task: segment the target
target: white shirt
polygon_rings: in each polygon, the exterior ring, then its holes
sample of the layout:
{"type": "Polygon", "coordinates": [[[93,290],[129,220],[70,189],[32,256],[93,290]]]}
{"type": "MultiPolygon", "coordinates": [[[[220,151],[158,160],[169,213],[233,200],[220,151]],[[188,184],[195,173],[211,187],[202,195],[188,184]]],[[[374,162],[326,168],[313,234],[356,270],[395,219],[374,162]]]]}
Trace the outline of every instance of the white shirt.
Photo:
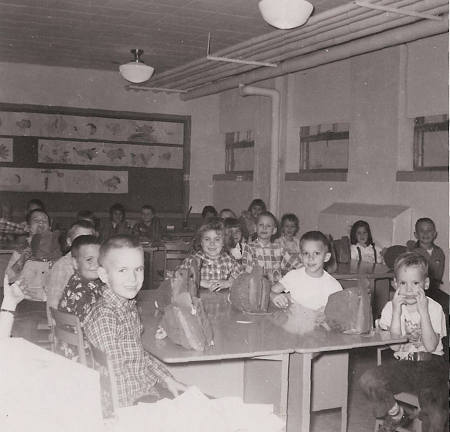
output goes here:
{"type": "Polygon", "coordinates": [[[376,252],[377,263],[383,263],[383,258],[381,254],[381,250],[377,245],[372,246],[372,245],[363,246],[359,244],[352,244],[350,248],[351,255],[351,259],[354,260],[359,261],[358,247],[361,253],[361,261],[371,263],[375,263],[374,248],[376,252]]]}
{"type": "Polygon", "coordinates": [[[342,290],[342,288],[338,281],[325,271],[322,276],[317,278],[309,276],[306,272],[304,267],[288,272],[280,281],[286,292],[290,292],[293,301],[306,307],[312,309],[317,309],[326,306],[329,295],[335,292],[342,290]]]}
{"type": "MultiPolygon", "coordinates": [[[[416,352],[427,351],[422,342],[422,336],[420,318],[418,311],[408,311],[406,305],[402,305],[401,314],[401,332],[403,336],[408,336],[409,342],[399,346],[399,350],[394,353],[394,356],[399,359],[408,357],[408,353],[416,352]]],[[[428,297],[428,309],[432,326],[435,333],[439,335],[439,342],[433,354],[439,355],[443,355],[443,347],[441,338],[445,337],[447,333],[444,313],[439,303],[428,297]]],[[[379,323],[379,327],[384,330],[389,330],[391,325],[392,317],[392,301],[390,301],[384,306],[379,323]]]]}

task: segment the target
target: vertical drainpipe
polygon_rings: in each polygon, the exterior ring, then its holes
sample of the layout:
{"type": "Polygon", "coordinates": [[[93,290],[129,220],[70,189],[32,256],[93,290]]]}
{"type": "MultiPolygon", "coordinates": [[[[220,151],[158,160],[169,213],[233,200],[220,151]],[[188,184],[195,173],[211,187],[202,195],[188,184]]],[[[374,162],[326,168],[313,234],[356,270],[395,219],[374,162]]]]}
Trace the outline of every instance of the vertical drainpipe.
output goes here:
{"type": "Polygon", "coordinates": [[[239,88],[241,96],[256,95],[270,97],[272,100],[272,126],[271,141],[270,164],[270,179],[269,202],[269,209],[274,215],[278,216],[279,206],[279,196],[280,184],[279,180],[280,164],[279,158],[280,148],[280,95],[277,90],[251,86],[240,84],[239,88]]]}

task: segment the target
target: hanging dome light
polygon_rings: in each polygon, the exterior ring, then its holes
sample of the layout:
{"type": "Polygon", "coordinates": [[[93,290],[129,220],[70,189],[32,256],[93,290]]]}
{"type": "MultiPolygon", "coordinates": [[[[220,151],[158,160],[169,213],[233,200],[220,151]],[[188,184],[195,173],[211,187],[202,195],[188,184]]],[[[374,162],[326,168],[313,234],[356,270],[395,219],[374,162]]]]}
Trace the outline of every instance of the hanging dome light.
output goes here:
{"type": "Polygon", "coordinates": [[[301,26],[306,23],[313,10],[313,5],[309,2],[305,0],[261,0],[258,5],[261,13],[265,21],[274,27],[281,29],[289,29],[301,26]]]}
{"type": "Polygon", "coordinates": [[[154,71],[153,67],[144,64],[144,62],[140,59],[144,51],[141,49],[132,49],[130,52],[134,55],[134,60],[128,63],[119,66],[119,71],[122,77],[128,81],[134,83],[142,83],[150,79],[154,71]]]}

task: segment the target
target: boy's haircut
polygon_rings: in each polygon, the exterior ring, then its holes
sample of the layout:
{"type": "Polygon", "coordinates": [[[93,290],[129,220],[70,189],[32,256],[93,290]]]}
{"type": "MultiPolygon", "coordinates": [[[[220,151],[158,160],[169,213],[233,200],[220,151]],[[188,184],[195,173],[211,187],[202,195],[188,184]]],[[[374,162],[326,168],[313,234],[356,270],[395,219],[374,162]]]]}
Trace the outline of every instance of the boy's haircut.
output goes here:
{"type": "Polygon", "coordinates": [[[236,213],[232,210],[228,208],[226,208],[222,209],[219,213],[219,215],[221,215],[225,212],[228,212],[233,214],[234,216],[235,214],[236,213]]]}
{"type": "Polygon", "coordinates": [[[142,249],[141,245],[138,238],[130,235],[117,235],[111,237],[102,244],[100,248],[99,257],[98,261],[100,265],[103,265],[105,258],[109,251],[116,249],[128,248],[135,249],[142,249]]]}
{"type": "Polygon", "coordinates": [[[416,267],[420,268],[422,271],[424,279],[428,276],[428,262],[426,258],[421,254],[417,252],[411,251],[413,252],[406,252],[402,254],[397,257],[394,263],[394,273],[396,278],[401,268],[416,267]]]}
{"type": "Polygon", "coordinates": [[[101,243],[98,237],[93,235],[82,235],[74,239],[71,248],[71,253],[72,257],[77,258],[78,258],[79,254],[79,251],[82,246],[91,245],[100,245],[101,243]]]}
{"type": "Polygon", "coordinates": [[[34,205],[38,206],[38,208],[44,210],[45,212],[45,206],[43,202],[39,199],[32,199],[28,201],[26,206],[27,210],[31,205],[35,204],[34,205]]]}
{"type": "Polygon", "coordinates": [[[367,246],[368,245],[372,245],[374,244],[369,224],[366,221],[362,220],[358,220],[352,225],[350,233],[350,243],[353,244],[357,244],[358,242],[356,236],[356,231],[361,227],[365,227],[368,234],[367,246]]]}
{"type": "Polygon", "coordinates": [[[319,231],[309,231],[305,233],[304,233],[300,239],[300,244],[301,246],[303,242],[308,241],[317,241],[322,242],[322,243],[325,247],[328,253],[329,251],[330,253],[330,242],[326,235],[319,231]]]}
{"type": "Polygon", "coordinates": [[[214,206],[206,205],[208,206],[204,206],[204,207],[201,214],[202,214],[202,218],[206,218],[205,217],[207,213],[213,213],[215,217],[216,215],[217,217],[217,211],[214,206]]]}
{"type": "Polygon", "coordinates": [[[415,232],[419,231],[418,230],[419,225],[422,223],[428,223],[432,225],[434,229],[435,230],[436,230],[436,226],[434,222],[431,218],[427,217],[423,217],[418,219],[415,224],[415,232]]]}
{"type": "Polygon", "coordinates": [[[277,218],[270,212],[268,211],[264,211],[260,214],[259,215],[257,220],[258,222],[261,217],[268,217],[272,218],[273,221],[276,228],[278,228],[278,222],[277,218]]]}
{"type": "Polygon", "coordinates": [[[154,215],[155,213],[155,208],[153,206],[149,205],[145,204],[147,205],[143,205],[141,208],[141,210],[147,209],[145,210],[151,210],[154,215]]]}
{"type": "Polygon", "coordinates": [[[91,220],[95,220],[96,218],[94,212],[93,212],[89,210],[82,210],[78,211],[76,216],[77,220],[84,220],[88,219],[91,220]]]}
{"type": "Polygon", "coordinates": [[[36,208],[38,209],[31,210],[31,211],[27,213],[26,218],[26,222],[29,224],[31,220],[32,215],[35,213],[41,213],[46,215],[48,219],[50,225],[50,218],[48,214],[45,210],[41,208],[36,208]]]}
{"type": "Polygon", "coordinates": [[[208,231],[214,231],[218,233],[225,239],[225,234],[224,223],[219,217],[214,217],[207,220],[207,222],[200,226],[195,235],[193,243],[193,248],[195,251],[199,251],[202,249],[201,245],[201,241],[204,234],[208,231]]]}
{"type": "Polygon", "coordinates": [[[242,231],[241,222],[236,218],[227,218],[223,221],[224,227],[225,228],[240,228],[242,231]]]}
{"type": "Polygon", "coordinates": [[[281,227],[287,221],[294,222],[296,226],[296,233],[298,232],[299,228],[299,220],[297,216],[293,213],[286,213],[288,214],[284,214],[281,219],[281,227]]]}
{"type": "Polygon", "coordinates": [[[112,205],[109,210],[109,214],[112,215],[115,211],[119,211],[122,212],[123,215],[125,215],[125,208],[122,204],[118,203],[116,203],[112,205]]]}
{"type": "Polygon", "coordinates": [[[263,212],[267,212],[267,208],[265,202],[261,199],[257,198],[252,200],[248,208],[248,211],[251,211],[252,207],[256,206],[260,206],[261,207],[263,212]]]}
{"type": "Polygon", "coordinates": [[[72,223],[68,231],[67,232],[67,237],[71,239],[73,235],[77,228],[80,228],[91,229],[95,231],[95,225],[91,222],[88,220],[84,219],[80,219],[72,223]]]}

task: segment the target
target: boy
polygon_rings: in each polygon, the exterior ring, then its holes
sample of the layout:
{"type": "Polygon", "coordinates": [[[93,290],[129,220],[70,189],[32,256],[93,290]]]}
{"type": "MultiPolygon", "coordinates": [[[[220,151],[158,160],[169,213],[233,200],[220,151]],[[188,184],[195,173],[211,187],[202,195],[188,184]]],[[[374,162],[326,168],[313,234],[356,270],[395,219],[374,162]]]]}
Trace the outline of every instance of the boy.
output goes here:
{"type": "Polygon", "coordinates": [[[383,309],[378,326],[383,330],[389,330],[393,336],[408,336],[408,343],[391,346],[396,360],[365,372],[360,379],[360,384],[364,392],[373,404],[375,416],[385,418],[380,432],[393,432],[399,427],[407,425],[411,421],[403,407],[399,406],[393,395],[402,391],[418,393],[424,432],[444,432],[447,416],[448,366],[443,356],[443,347],[441,339],[446,336],[445,316],[440,305],[425,294],[430,282],[428,276],[428,262],[424,256],[416,252],[407,252],[397,258],[394,265],[394,285],[395,293],[393,299],[387,303],[383,309]]]}
{"type": "Polygon", "coordinates": [[[73,314],[77,316],[83,326],[86,317],[97,300],[101,296],[104,286],[98,276],[98,260],[100,245],[100,241],[96,236],[90,235],[84,235],[76,237],[72,244],[71,253],[75,272],[68,281],[58,306],[58,310],[73,314]]]}
{"type": "Polygon", "coordinates": [[[138,237],[142,241],[159,241],[161,237],[161,224],[159,218],[155,216],[155,211],[153,207],[149,205],[144,205],[141,209],[141,220],[134,225],[132,230],[132,234],[138,237]]]}
{"type": "Polygon", "coordinates": [[[272,242],[273,237],[277,231],[277,222],[275,216],[269,212],[262,212],[257,219],[256,229],[257,239],[251,243],[245,245],[242,258],[242,263],[244,271],[250,273],[255,265],[262,267],[264,275],[273,283],[278,282],[284,273],[293,268],[297,268],[301,266],[301,262],[297,255],[292,255],[282,249],[281,246],[272,242]]]}
{"type": "Polygon", "coordinates": [[[101,240],[107,240],[112,236],[126,234],[130,234],[130,228],[128,223],[125,219],[125,207],[118,202],[110,207],[109,212],[110,219],[105,225],[102,229],[101,236],[101,240]]]}
{"type": "Polygon", "coordinates": [[[184,391],[186,387],[175,380],[165,366],[144,350],[141,339],[142,326],[136,304],[135,298],[142,286],[144,275],[144,258],[143,251],[137,239],[126,235],[111,237],[100,248],[98,273],[100,278],[106,285],[102,296],[93,307],[85,322],[85,333],[89,341],[108,355],[112,362],[114,378],[117,384],[119,403],[121,407],[133,405],[137,400],[149,395],[150,400],[156,400],[162,397],[176,396],[179,391],[184,391]]]}
{"type": "Polygon", "coordinates": [[[284,308],[288,307],[291,299],[305,307],[316,310],[325,307],[328,300],[328,296],[335,292],[342,290],[342,288],[338,281],[335,279],[324,270],[324,264],[331,259],[328,240],[324,234],[318,231],[311,231],[306,233],[301,237],[300,242],[301,255],[304,267],[289,272],[277,284],[272,287],[272,301],[277,307],[284,308]]]}

